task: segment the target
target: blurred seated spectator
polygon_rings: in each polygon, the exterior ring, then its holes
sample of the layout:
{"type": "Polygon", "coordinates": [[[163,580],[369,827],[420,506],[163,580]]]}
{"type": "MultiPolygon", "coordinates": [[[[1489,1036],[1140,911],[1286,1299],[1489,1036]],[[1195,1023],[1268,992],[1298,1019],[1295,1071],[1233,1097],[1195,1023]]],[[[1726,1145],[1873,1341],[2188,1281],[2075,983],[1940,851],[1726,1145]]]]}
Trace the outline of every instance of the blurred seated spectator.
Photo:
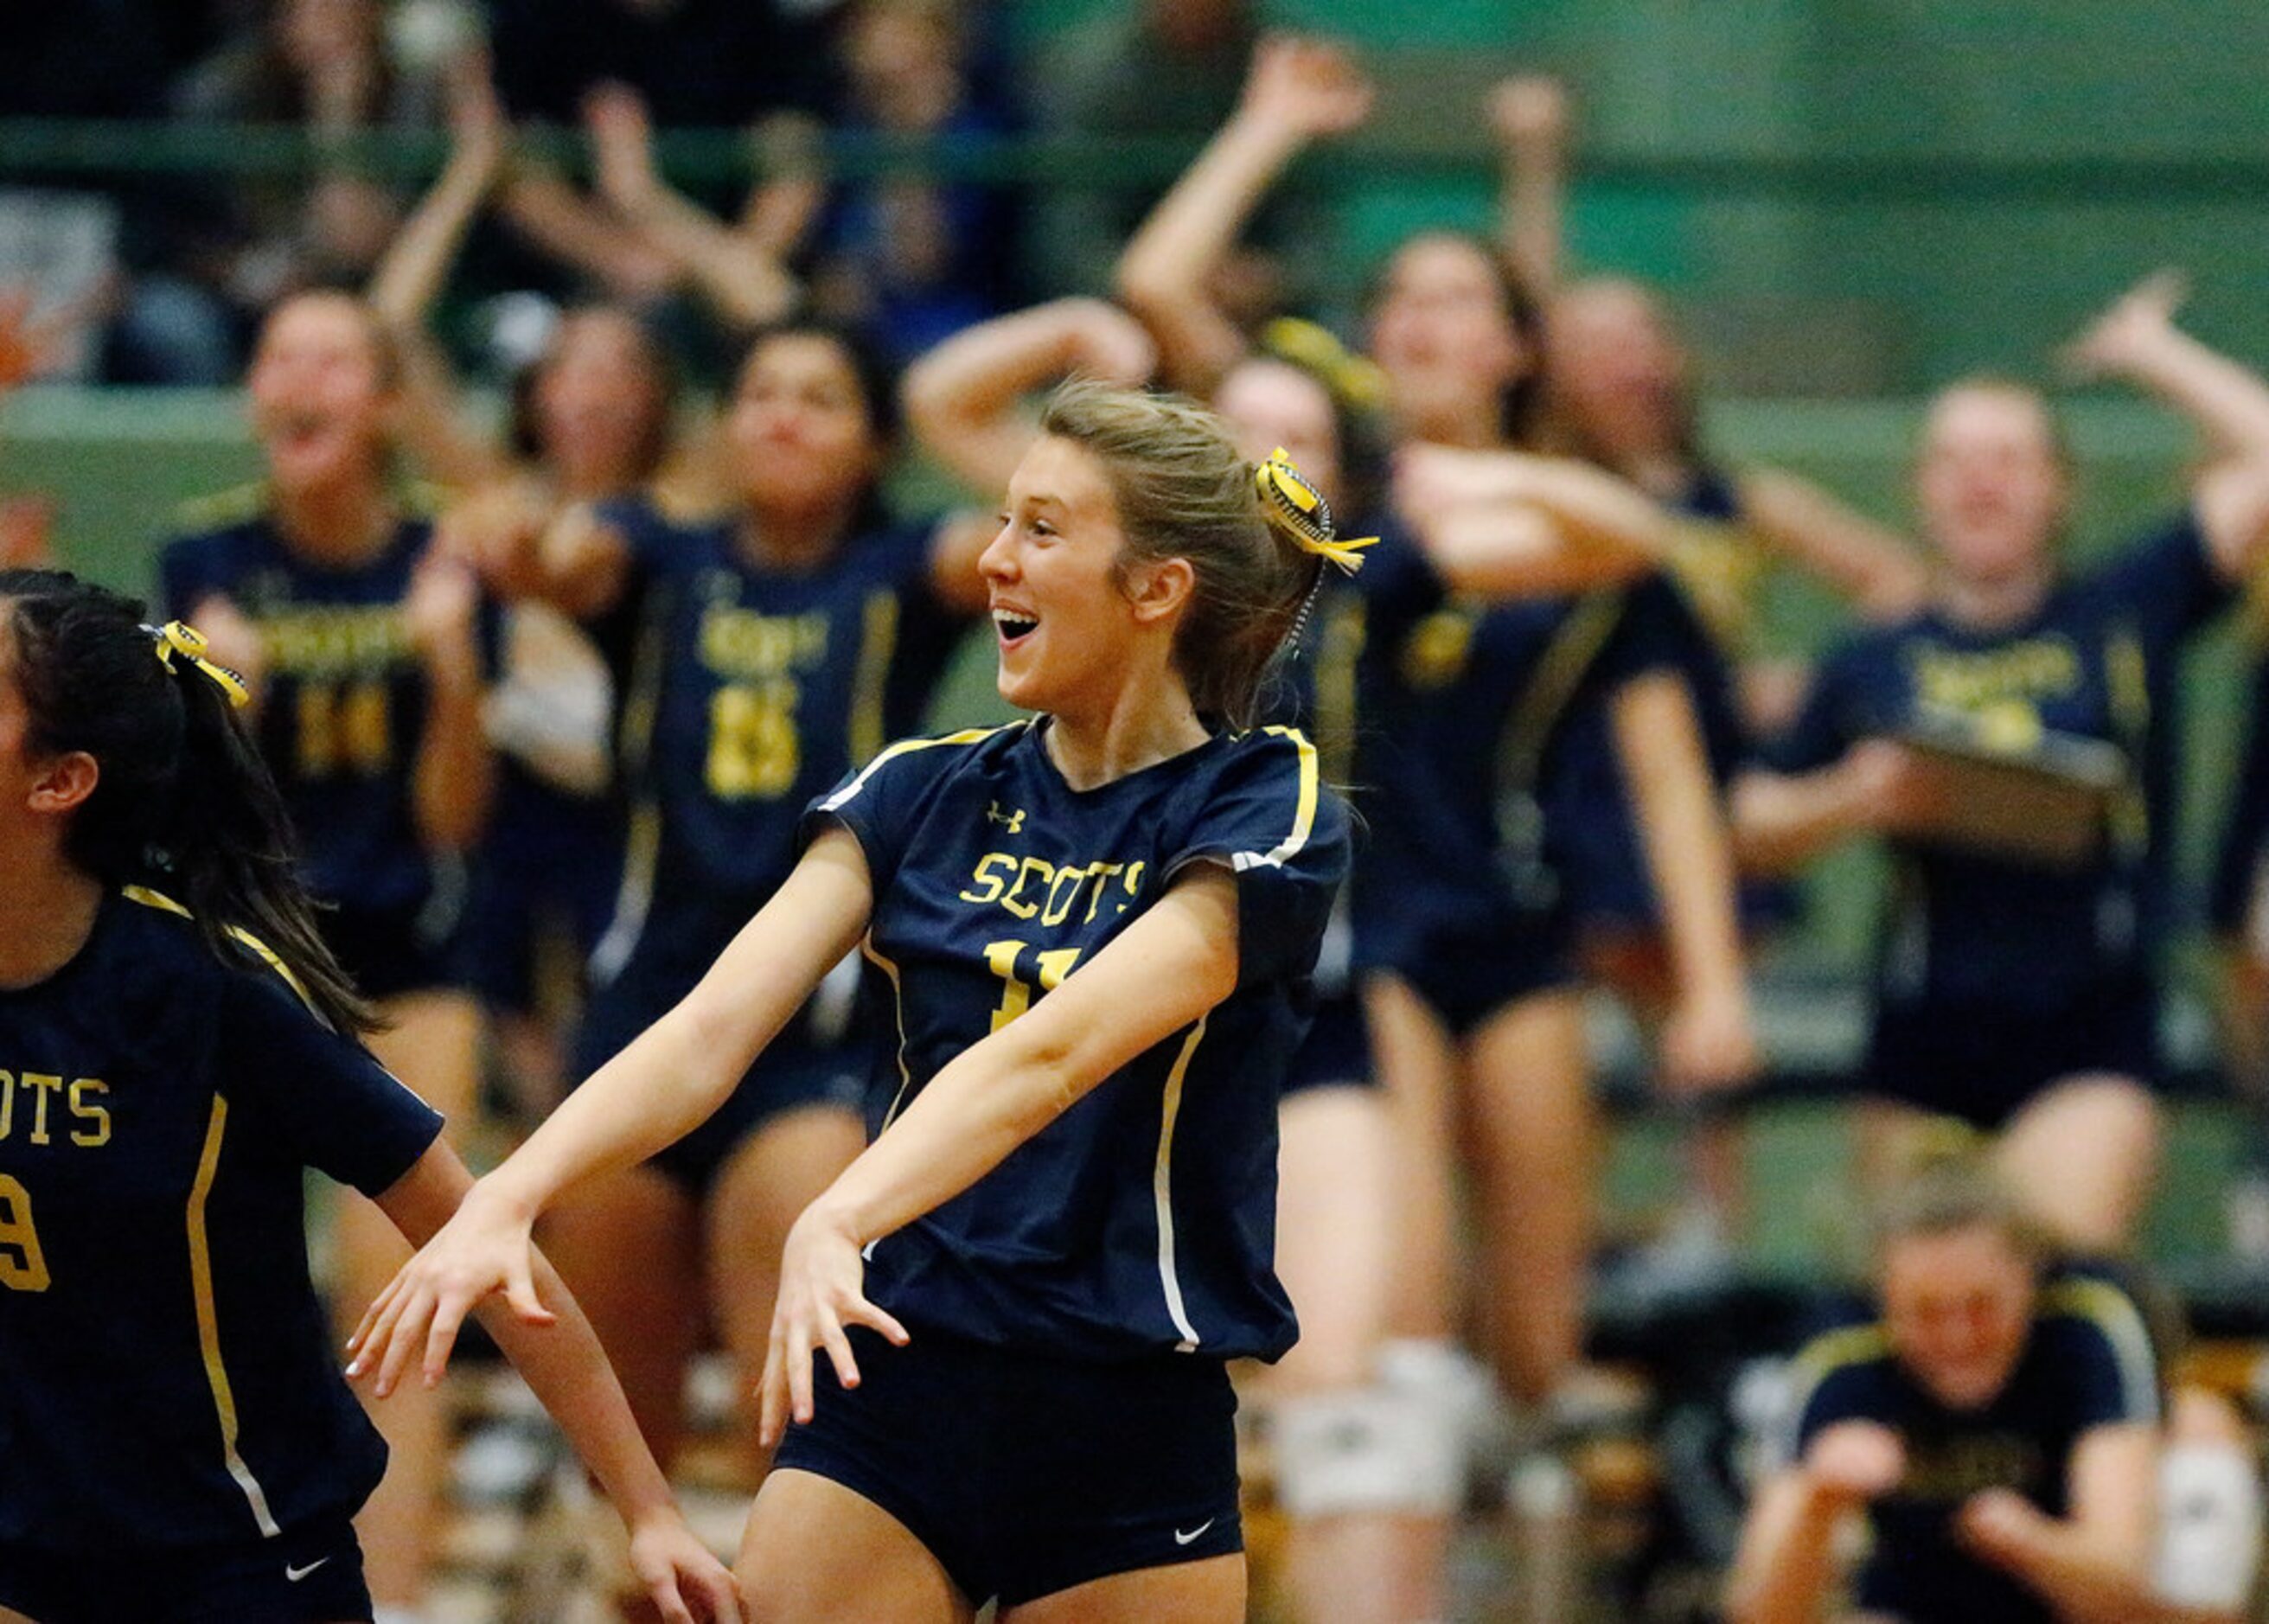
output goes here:
{"type": "MultiPolygon", "coordinates": [[[[895,366],[904,366],[950,334],[1000,312],[1008,277],[1009,199],[1000,188],[900,175],[840,185],[834,191],[823,220],[811,277],[814,307],[829,320],[861,329],[895,366]]],[[[975,136],[1000,133],[1007,122],[979,92],[972,16],[960,0],[854,0],[845,22],[842,58],[848,84],[846,125],[849,129],[899,137],[975,136]]]]}

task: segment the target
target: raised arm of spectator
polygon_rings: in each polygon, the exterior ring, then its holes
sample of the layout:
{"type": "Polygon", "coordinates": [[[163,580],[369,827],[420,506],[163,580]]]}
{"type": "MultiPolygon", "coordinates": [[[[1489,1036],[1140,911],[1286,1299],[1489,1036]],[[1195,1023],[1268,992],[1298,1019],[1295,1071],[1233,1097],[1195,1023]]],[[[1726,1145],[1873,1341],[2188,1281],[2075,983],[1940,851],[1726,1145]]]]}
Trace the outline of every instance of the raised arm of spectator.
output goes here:
{"type": "Polygon", "coordinates": [[[479,644],[480,582],[473,569],[442,549],[430,549],[415,569],[403,609],[410,642],[425,670],[427,710],[412,778],[413,813],[424,841],[432,851],[465,852],[477,842],[486,821],[493,790],[493,761],[484,718],[486,673],[479,644]]]}
{"type": "Polygon", "coordinates": [[[1334,44],[1308,38],[1275,33],[1258,45],[1239,107],[1129,240],[1117,265],[1116,284],[1121,300],[1148,324],[1159,343],[1164,376],[1173,386],[1202,397],[1250,346],[1215,298],[1210,283],[1258,203],[1291,160],[1312,140],[1355,129],[1370,115],[1373,88],[1350,55],[1334,44]]]}
{"type": "Polygon", "coordinates": [[[491,486],[453,506],[442,517],[437,529],[437,549],[471,567],[491,593],[507,602],[531,600],[545,602],[578,619],[595,619],[617,604],[629,579],[631,551],[628,541],[587,502],[561,507],[523,481],[491,486]]]}
{"type": "Polygon", "coordinates": [[[1544,595],[1628,581],[1666,564],[1675,538],[1674,525],[1660,507],[1627,483],[1585,461],[1515,452],[1476,451],[1429,444],[1407,447],[1395,454],[1394,490],[1397,509],[1411,526],[1437,572],[1455,588],[1492,597],[1544,595]]]}
{"type": "Polygon", "coordinates": [[[1500,151],[1499,250],[1522,283],[1535,297],[1547,298],[1558,285],[1564,266],[1564,216],[1567,141],[1570,125],[1570,99],[1563,83],[1547,75],[1522,75],[1502,80],[1492,89],[1488,102],[1489,121],[1500,151]]]}
{"type": "Polygon", "coordinates": [[[451,67],[448,81],[451,154],[440,177],[411,214],[376,268],[366,297],[393,340],[400,366],[401,432],[408,451],[427,474],[443,485],[464,491],[497,477],[506,468],[494,442],[466,430],[459,418],[457,386],[429,327],[432,310],[462,250],[464,239],[502,170],[509,135],[481,52],[467,51],[451,67]]]}
{"type": "Polygon", "coordinates": [[[1053,382],[1075,373],[1133,387],[1148,380],[1157,362],[1157,350],[1142,324],[1103,300],[1075,298],[1054,301],[969,327],[936,345],[910,368],[901,387],[907,419],[923,449],[956,478],[987,500],[996,500],[1038,432],[1024,409],[1028,398],[1053,382]]]}
{"type": "Polygon", "coordinates": [[[745,331],[787,315],[800,298],[801,289],[774,247],[759,237],[720,221],[670,188],[661,177],[654,160],[652,130],[646,106],[635,92],[619,84],[596,87],[585,100],[585,122],[595,151],[600,193],[648,245],[665,257],[727,322],[745,331]]]}
{"type": "Polygon", "coordinates": [[[2182,331],[2174,318],[2187,292],[2187,279],[2178,271],[2162,269],[2129,290],[2063,351],[2060,358],[2067,370],[2082,380],[2118,380],[2151,394],[2191,420],[2205,437],[2215,459],[2269,458],[2269,388],[2258,374],[2182,331]]]}
{"type": "Polygon", "coordinates": [[[1908,615],[1921,604],[1929,588],[1929,571],[1917,546],[1898,532],[1860,513],[1812,482],[1776,469],[1746,470],[1739,479],[1740,508],[1746,528],[1785,559],[1821,580],[1868,620],[1888,621],[1908,615]]]}

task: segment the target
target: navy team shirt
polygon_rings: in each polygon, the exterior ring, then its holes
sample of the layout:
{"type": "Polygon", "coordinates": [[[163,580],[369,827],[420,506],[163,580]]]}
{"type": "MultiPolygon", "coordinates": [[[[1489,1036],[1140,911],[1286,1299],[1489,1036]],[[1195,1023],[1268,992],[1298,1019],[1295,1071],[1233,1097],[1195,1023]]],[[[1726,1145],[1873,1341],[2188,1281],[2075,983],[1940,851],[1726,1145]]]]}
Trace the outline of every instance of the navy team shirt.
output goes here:
{"type": "MultiPolygon", "coordinates": [[[[255,729],[261,751],[283,794],[303,850],[303,870],[312,892],[327,901],[362,912],[413,913],[425,904],[435,885],[435,868],[414,820],[414,774],[427,716],[428,684],[403,616],[412,571],[430,543],[431,524],[421,518],[401,519],[382,552],[363,564],[334,569],[292,553],[264,511],[219,528],[181,537],[166,546],[159,565],[166,616],[189,621],[207,597],[224,595],[254,623],[262,637],[267,676],[255,729]]],[[[484,611],[484,641],[495,647],[493,608],[484,611]]]]}
{"type": "Polygon", "coordinates": [[[175,903],[135,887],[105,899],[89,941],[66,966],[38,986],[0,993],[0,1542],[100,1558],[123,1551],[246,1544],[357,1510],[382,1475],[387,1451],[342,1378],[329,1324],[308,1278],[302,1169],[307,1166],[373,1195],[400,1178],[436,1139],[442,1119],[353,1043],[325,1028],[277,971],[247,949],[238,965],[221,963],[175,903]]]}
{"type": "Polygon", "coordinates": [[[1800,715],[1764,755],[1773,770],[1793,774],[1832,765],[1857,742],[1929,723],[1970,728],[1981,739],[2021,742],[2045,730],[2109,742],[2125,753],[2130,779],[2097,861],[2065,872],[1906,841],[1891,846],[1898,873],[1877,972],[1878,990],[1887,1006],[1990,1004],[2045,1015],[2148,973],[2153,948],[2165,924],[2166,821],[2171,815],[2177,749],[2178,654],[2186,637],[2232,599],[2233,590],[2214,570],[2194,517],[2187,514],[2105,566],[2058,581],[2036,613],[2021,624],[1986,633],[1954,624],[1935,609],[1857,636],[1821,664],[1800,715]]]}
{"type": "Polygon", "coordinates": [[[1314,748],[1295,730],[1274,727],[1226,735],[1093,790],[1073,791],[1046,755],[1045,720],[898,744],[812,808],[807,834],[836,822],[859,839],[876,898],[864,951],[883,973],[868,983],[896,1050],[884,1059],[869,1118],[876,1133],[948,1062],[1027,1009],[1154,904],[1191,863],[1217,860],[1235,872],[1238,893],[1239,981],[1230,999],[1103,1081],[969,1190],[872,1247],[866,1279],[870,1297],[908,1323],[988,1343],[1077,1359],[1112,1360],[1176,1349],[1223,1358],[1281,1356],[1297,1334],[1291,1306],[1273,1271],[1278,1104],[1282,1075],[1308,1022],[1310,975],[1347,860],[1347,814],[1320,781],[1314,748]]]}
{"type": "Polygon", "coordinates": [[[1616,592],[1494,603],[1450,592],[1415,548],[1381,549],[1378,566],[1359,578],[1368,606],[1363,686],[1366,772],[1393,794],[1377,819],[1354,894],[1359,956],[1366,965],[1396,966],[1422,935],[1489,939],[1557,912],[1569,845],[1549,816],[1556,781],[1567,770],[1566,744],[1586,712],[1603,707],[1622,684],[1651,671],[1677,668],[1674,588],[1658,576],[1616,592]],[[1566,684],[1546,728],[1526,808],[1539,821],[1526,851],[1508,820],[1506,749],[1525,697],[1542,680],[1566,684]]]}
{"type": "Polygon", "coordinates": [[[2158,1371],[2143,1318],[2128,1296],[2103,1278],[2076,1273],[2051,1278],[2043,1289],[2029,1340],[2003,1392],[1979,1410],[1952,1411],[1923,1389],[1896,1360],[1881,1326],[1869,1324],[1829,1332],[1799,1355],[1794,1436],[1784,1464],[1794,1464],[1820,1431],[1839,1421],[1859,1420],[1883,1424],[1899,1436],[1906,1452],[1906,1473],[1898,1486],[1867,1509],[1874,1545],[1859,1580],[1861,1609],[1913,1624],[2053,1624],[2055,1615],[2036,1595],[2007,1573],[1970,1554],[1955,1541],[1952,1523],[1966,1500],[1990,1488],[2013,1489],[2051,1517],[2067,1515],[2067,1476],[2075,1445],[2094,1428],[2120,1424],[2156,1425],[2162,1406],[2158,1371]]]}
{"type": "Polygon", "coordinates": [[[619,602],[592,630],[617,676],[618,767],[632,819],[622,896],[596,961],[602,977],[638,950],[647,963],[657,954],[698,978],[785,878],[797,856],[796,827],[804,806],[894,739],[918,727],[931,691],[965,624],[930,591],[930,528],[880,528],[852,538],[831,558],[806,570],[752,565],[737,547],[737,520],[680,528],[637,500],[607,506],[602,513],[630,548],[630,576],[619,602]]]}

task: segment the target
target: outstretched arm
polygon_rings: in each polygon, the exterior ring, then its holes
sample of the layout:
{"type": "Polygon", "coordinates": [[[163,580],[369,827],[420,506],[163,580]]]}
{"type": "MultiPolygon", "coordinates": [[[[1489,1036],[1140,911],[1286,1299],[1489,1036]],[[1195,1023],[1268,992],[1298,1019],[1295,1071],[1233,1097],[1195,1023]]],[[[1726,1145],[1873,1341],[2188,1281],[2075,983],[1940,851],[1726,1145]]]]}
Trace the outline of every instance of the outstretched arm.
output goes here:
{"type": "Polygon", "coordinates": [[[1839,1525],[1873,1499],[1892,1488],[1904,1473],[1904,1448],[1896,1435],[1872,1421],[1847,1420],[1822,1428],[1800,1461],[1772,1478],[1752,1504],[1727,1585],[1726,1612],[1732,1624],[1824,1624],[1824,1611],[1839,1572],[1835,1544],[1839,1525]]]}
{"type": "Polygon", "coordinates": [[[948,338],[921,357],[907,373],[902,388],[907,418],[924,450],[965,484],[989,500],[997,499],[1037,433],[1035,424],[1022,410],[1029,396],[1057,380],[1077,373],[1134,388],[1148,380],[1157,362],[1157,349],[1140,323],[1102,300],[1075,298],[1061,299],[977,324],[948,338]]]}
{"type": "Polygon", "coordinates": [[[2129,1624],[2169,1618],[2151,1595],[2149,1568],[2156,1516],[2159,1433],[2154,1426],[2125,1423],[2094,1428],[2076,1444],[2069,1471],[2070,1513],[2054,1517],[2012,1491],[1990,1491],[1970,1499],[1956,1518],[1955,1532],[1970,1550],[2024,1582],[2072,1624],[2129,1624]]]}
{"type": "Polygon", "coordinates": [[[1215,299],[1210,282],[1263,195],[1300,151],[1318,137],[1353,129],[1369,117],[1373,90],[1351,57],[1335,45],[1298,36],[1270,35],[1256,49],[1240,107],[1128,241],[1119,262],[1115,279],[1120,297],[1150,328],[1160,346],[1165,377],[1178,388],[1203,397],[1248,350],[1247,341],[1215,299]]]}
{"type": "Polygon", "coordinates": [[[372,1304],[349,1344],[355,1355],[351,1376],[376,1371],[376,1391],[389,1392],[414,1360],[428,1385],[439,1380],[465,1315],[499,1291],[524,1313],[541,1312],[533,1281],[533,1224],[560,1192],[598,1174],[634,1165],[689,1133],[722,1104],[747,1068],[863,933],[873,903],[868,872],[856,839],[834,830],[817,840],[774,896],[735,939],[692,993],[573,1092],[520,1150],[479,1183],[446,1228],[410,1262],[372,1304]]]}
{"type": "Polygon", "coordinates": [[[1748,1080],[1757,1069],[1757,1055],[1740,943],[1734,869],[1725,816],[1711,773],[1690,692],[1682,676],[1667,669],[1649,672],[1622,685],[1612,703],[1613,729],[1663,919],[1678,996],[1662,1045],[1666,1076],[1674,1088],[1687,1089],[1727,1087],[1748,1080]]]}
{"type": "Polygon", "coordinates": [[[446,359],[428,330],[430,314],[473,222],[502,168],[508,133],[481,53],[472,50],[451,65],[448,82],[452,151],[446,167],[381,259],[368,290],[368,303],[397,346],[401,365],[399,423],[411,455],[432,478],[456,490],[471,488],[503,472],[503,459],[491,441],[466,431],[457,420],[457,390],[446,359]]]}
{"type": "Polygon", "coordinates": [[[774,245],[758,234],[722,224],[667,185],[654,165],[650,122],[643,102],[635,92],[618,84],[595,88],[585,100],[585,121],[596,152],[599,189],[609,203],[653,246],[682,269],[707,302],[728,322],[745,330],[783,318],[793,309],[802,292],[774,245]]]}
{"type": "Polygon", "coordinates": [[[1792,563],[1820,579],[1870,620],[1888,621],[1910,614],[1920,605],[1928,592],[1929,571],[1915,545],[1896,531],[1863,515],[1812,482],[1778,469],[1762,469],[1744,472],[1740,480],[1740,507],[1747,528],[1792,563]]]}
{"type": "MultiPolygon", "coordinates": [[[[483,1323],[557,1422],[630,1529],[632,1565],[663,1618],[683,1624],[699,1619],[727,1624],[743,1618],[740,1596],[732,1576],[687,1527],[672,1498],[667,1480],[638,1429],[621,1387],[581,1310],[546,1260],[536,1253],[532,1265],[530,1316],[513,1312],[499,1303],[481,1310],[483,1323]]],[[[438,1139],[409,1171],[376,1198],[381,1209],[413,1246],[424,1245],[444,1228],[474,1186],[473,1177],[445,1140],[438,1139]]]]}
{"type": "Polygon", "coordinates": [[[1235,990],[1238,969],[1237,884],[1226,868],[1206,863],[1189,870],[1158,903],[1028,1010],[948,1063],[877,1139],[799,1218],[789,1235],[762,1391],[762,1435],[777,1440],[787,1419],[808,1421],[812,1414],[811,1355],[824,1347],[846,1386],[859,1379],[845,1327],[863,1324],[903,1344],[904,1327],[863,1297],[861,1249],[962,1192],[1127,1062],[1201,1018],[1235,990]]]}
{"type": "Polygon", "coordinates": [[[1564,263],[1564,200],[1570,98],[1561,81],[1546,75],[1528,75],[1507,78],[1494,86],[1488,102],[1489,119],[1500,146],[1499,251],[1524,285],[1534,297],[1548,298],[1557,289],[1564,263]]]}
{"type": "Polygon", "coordinates": [[[1393,481],[1397,508],[1415,528],[1438,572],[1459,589],[1496,597],[1547,594],[1628,581],[1667,563],[1675,539],[1674,524],[1662,509],[1634,487],[1587,462],[1516,452],[1482,452],[1420,444],[1397,452],[1393,481]]]}
{"type": "Polygon", "coordinates": [[[2269,387],[2258,373],[2199,342],[2176,325],[2175,316],[2187,292],[2186,277],[2176,270],[2160,270],[2129,290],[2060,353],[2066,370],[2082,380],[2119,380],[2147,392],[2191,420],[2205,437],[2216,458],[2269,458],[2269,387]]]}

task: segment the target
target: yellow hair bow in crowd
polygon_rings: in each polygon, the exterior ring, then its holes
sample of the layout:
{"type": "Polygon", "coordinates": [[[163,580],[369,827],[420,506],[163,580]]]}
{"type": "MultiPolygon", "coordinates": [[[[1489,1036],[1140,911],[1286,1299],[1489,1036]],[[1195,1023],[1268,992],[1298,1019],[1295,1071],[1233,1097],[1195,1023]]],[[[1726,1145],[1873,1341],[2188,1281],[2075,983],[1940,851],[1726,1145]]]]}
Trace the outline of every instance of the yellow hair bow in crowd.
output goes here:
{"type": "Polygon", "coordinates": [[[1389,390],[1385,371],[1368,358],[1349,351],[1333,332],[1319,324],[1298,317],[1284,316],[1268,321],[1260,330],[1260,342],[1264,351],[1315,375],[1343,406],[1360,411],[1375,412],[1385,408],[1389,390]]]}
{"type": "Polygon", "coordinates": [[[158,661],[169,671],[179,672],[174,659],[179,654],[220,688],[233,707],[241,707],[249,703],[249,692],[239,674],[206,657],[209,645],[203,635],[185,623],[173,620],[161,627],[144,625],[143,629],[153,637],[158,661]]]}
{"type": "Polygon", "coordinates": [[[1334,535],[1333,514],[1324,496],[1301,475],[1283,448],[1278,447],[1255,469],[1255,484],[1269,522],[1295,543],[1302,550],[1321,557],[1351,576],[1362,567],[1361,550],[1375,545],[1378,537],[1339,538],[1334,535]]]}

